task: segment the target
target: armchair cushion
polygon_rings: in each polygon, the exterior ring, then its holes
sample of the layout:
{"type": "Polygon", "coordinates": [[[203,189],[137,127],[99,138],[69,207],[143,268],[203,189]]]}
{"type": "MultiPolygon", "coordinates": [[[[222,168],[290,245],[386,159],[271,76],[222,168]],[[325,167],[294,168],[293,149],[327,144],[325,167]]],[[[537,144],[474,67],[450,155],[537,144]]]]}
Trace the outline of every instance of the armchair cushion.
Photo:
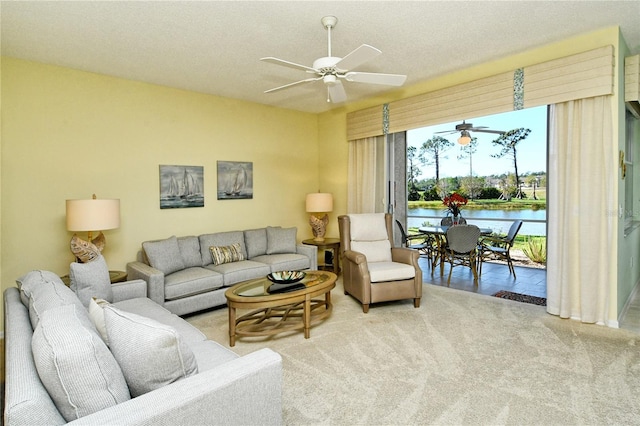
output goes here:
{"type": "Polygon", "coordinates": [[[267,227],[267,247],[266,254],[292,253],[296,253],[296,248],[297,228],[295,227],[291,228],[267,227]]]}
{"type": "Polygon", "coordinates": [[[388,236],[386,228],[385,215],[380,213],[373,213],[367,214],[348,215],[350,220],[350,239],[353,241],[373,241],[388,240],[388,236]]]}
{"type": "Polygon", "coordinates": [[[112,302],[113,300],[113,293],[107,264],[103,256],[99,255],[95,260],[87,263],[80,263],[74,262],[70,264],[70,288],[74,291],[81,302],[87,308],[92,297],[97,297],[112,302]]]}
{"type": "Polygon", "coordinates": [[[119,364],[133,398],[186,377],[192,376],[198,372],[195,356],[174,328],[143,316],[123,311],[112,306],[106,306],[104,310],[106,327],[112,353],[119,364]]]}
{"type": "Polygon", "coordinates": [[[415,278],[415,268],[411,265],[394,262],[370,262],[368,265],[371,283],[375,283],[389,281],[397,281],[415,278]]]}
{"type": "Polygon", "coordinates": [[[367,262],[391,262],[391,246],[388,239],[377,241],[352,241],[351,246],[352,250],[359,252],[365,255],[367,262]]]}
{"type": "Polygon", "coordinates": [[[154,268],[159,270],[166,275],[170,274],[176,271],[184,269],[185,265],[181,254],[177,238],[173,236],[167,239],[158,241],[147,241],[142,244],[150,265],[154,268]]]}

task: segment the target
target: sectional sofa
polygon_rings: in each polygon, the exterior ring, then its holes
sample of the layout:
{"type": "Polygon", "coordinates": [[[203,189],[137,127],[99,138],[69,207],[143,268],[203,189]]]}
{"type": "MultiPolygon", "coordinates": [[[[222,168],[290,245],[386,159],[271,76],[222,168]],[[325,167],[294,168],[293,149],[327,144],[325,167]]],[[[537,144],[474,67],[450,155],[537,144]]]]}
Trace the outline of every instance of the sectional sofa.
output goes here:
{"type": "Polygon", "coordinates": [[[127,264],[128,279],[141,279],[147,283],[147,294],[150,299],[177,315],[183,315],[226,304],[224,294],[227,288],[242,281],[262,277],[272,272],[287,270],[317,270],[317,246],[297,244],[297,228],[268,227],[262,228],[212,233],[195,236],[171,237],[164,239],[143,242],[136,261],[127,264]]]}
{"type": "Polygon", "coordinates": [[[72,287],[88,277],[91,284],[75,286],[75,291],[65,286],[56,274],[46,271],[33,271],[18,279],[18,287],[9,287],[4,293],[6,383],[5,390],[4,424],[8,426],[78,424],[109,425],[123,424],[132,425],[282,424],[282,358],[270,349],[262,349],[241,357],[215,342],[206,339],[202,333],[182,319],[146,297],[146,282],[138,280],[110,285],[106,266],[90,264],[75,266],[76,272],[71,275],[72,287]],[[103,273],[86,272],[95,266],[102,267],[103,273]],[[93,298],[89,294],[99,294],[107,299],[93,298]]]}

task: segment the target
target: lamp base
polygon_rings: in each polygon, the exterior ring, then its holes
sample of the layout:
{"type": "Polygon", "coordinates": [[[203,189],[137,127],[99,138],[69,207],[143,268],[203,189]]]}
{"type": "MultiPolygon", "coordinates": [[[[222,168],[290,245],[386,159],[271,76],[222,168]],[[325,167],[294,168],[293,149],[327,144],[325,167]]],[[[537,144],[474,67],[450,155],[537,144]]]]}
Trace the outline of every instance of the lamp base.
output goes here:
{"type": "Polygon", "coordinates": [[[324,241],[324,237],[326,232],[326,227],[328,223],[329,219],[327,213],[322,218],[318,218],[312,215],[310,217],[309,222],[311,226],[314,237],[314,241],[318,241],[319,242],[324,241]]]}
{"type": "Polygon", "coordinates": [[[98,236],[90,242],[84,241],[75,234],[73,236],[70,242],[70,247],[71,251],[80,263],[88,263],[98,258],[105,244],[105,239],[104,235],[101,231],[98,236]]]}

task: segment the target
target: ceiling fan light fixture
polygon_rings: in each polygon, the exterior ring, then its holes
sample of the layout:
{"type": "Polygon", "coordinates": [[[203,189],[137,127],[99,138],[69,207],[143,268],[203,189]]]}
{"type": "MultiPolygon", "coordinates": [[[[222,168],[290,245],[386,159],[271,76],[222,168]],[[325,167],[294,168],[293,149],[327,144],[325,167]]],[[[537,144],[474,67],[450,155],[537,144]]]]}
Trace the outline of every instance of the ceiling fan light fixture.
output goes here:
{"type": "Polygon", "coordinates": [[[463,130],[460,137],[457,141],[460,145],[464,146],[468,145],[471,141],[471,138],[469,132],[465,130],[463,130]]]}
{"type": "Polygon", "coordinates": [[[337,80],[336,76],[332,74],[328,74],[323,77],[323,82],[328,85],[330,86],[335,84],[337,80]]]}

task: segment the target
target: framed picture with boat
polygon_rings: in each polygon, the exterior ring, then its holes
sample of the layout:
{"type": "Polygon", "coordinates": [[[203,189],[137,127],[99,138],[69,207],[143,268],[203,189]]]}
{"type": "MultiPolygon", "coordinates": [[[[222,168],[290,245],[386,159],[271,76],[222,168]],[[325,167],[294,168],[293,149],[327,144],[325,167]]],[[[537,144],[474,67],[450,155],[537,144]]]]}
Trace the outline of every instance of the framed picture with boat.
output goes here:
{"type": "Polygon", "coordinates": [[[219,200],[228,199],[253,199],[253,162],[217,161],[217,197],[219,200]]]}
{"type": "Polygon", "coordinates": [[[204,207],[204,189],[203,166],[160,165],[160,209],[200,207],[204,207]]]}

